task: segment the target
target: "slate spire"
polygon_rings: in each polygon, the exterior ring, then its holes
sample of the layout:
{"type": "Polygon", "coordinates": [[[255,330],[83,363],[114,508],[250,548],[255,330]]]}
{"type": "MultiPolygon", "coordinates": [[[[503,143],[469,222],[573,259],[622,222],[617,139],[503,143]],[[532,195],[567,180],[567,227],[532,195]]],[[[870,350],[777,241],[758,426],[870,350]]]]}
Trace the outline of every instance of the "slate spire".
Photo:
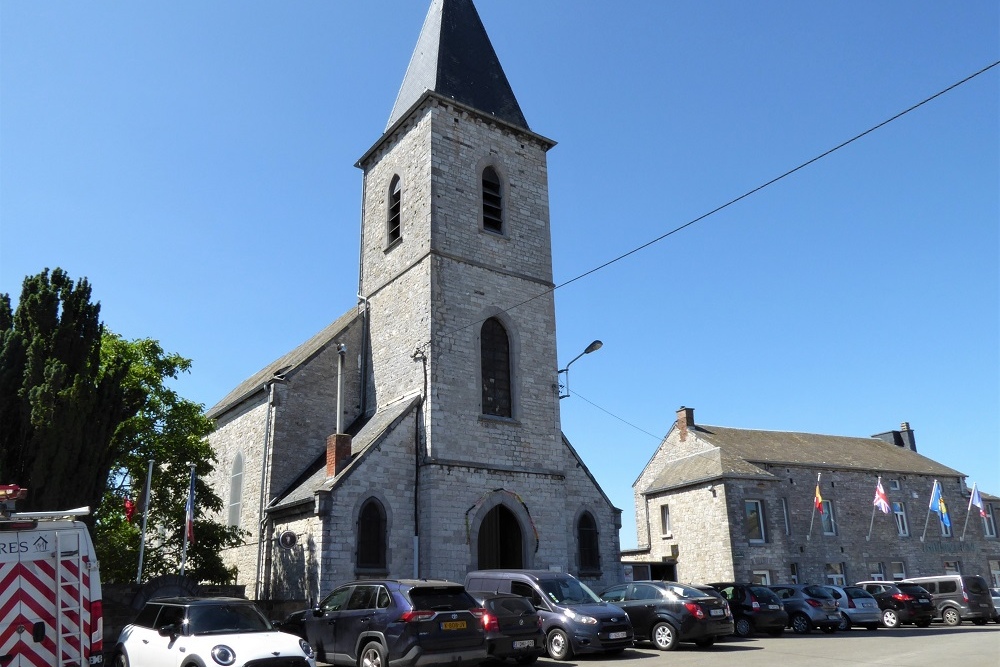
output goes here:
{"type": "Polygon", "coordinates": [[[457,101],[519,127],[530,131],[472,0],[432,0],[387,126],[391,127],[428,90],[457,101]]]}

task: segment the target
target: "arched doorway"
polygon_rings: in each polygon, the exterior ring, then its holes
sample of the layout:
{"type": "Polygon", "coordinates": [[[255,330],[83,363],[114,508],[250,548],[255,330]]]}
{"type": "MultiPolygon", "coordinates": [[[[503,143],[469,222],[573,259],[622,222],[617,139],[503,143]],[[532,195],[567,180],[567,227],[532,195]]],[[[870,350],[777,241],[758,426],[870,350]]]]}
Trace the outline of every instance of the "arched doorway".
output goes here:
{"type": "Polygon", "coordinates": [[[478,532],[478,569],[494,569],[498,568],[509,569],[524,567],[523,560],[523,541],[520,523],[514,513],[501,503],[490,510],[483,519],[478,532]]]}

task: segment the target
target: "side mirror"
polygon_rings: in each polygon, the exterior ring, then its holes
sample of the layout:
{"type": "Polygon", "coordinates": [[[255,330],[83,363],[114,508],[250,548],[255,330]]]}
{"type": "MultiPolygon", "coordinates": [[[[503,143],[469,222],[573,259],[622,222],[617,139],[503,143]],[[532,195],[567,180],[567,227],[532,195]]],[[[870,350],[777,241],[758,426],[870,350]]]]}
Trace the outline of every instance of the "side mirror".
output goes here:
{"type": "Polygon", "coordinates": [[[158,630],[159,636],[175,638],[179,633],[177,624],[171,624],[160,627],[158,630]]]}
{"type": "Polygon", "coordinates": [[[318,606],[312,609],[312,613],[314,617],[320,617],[323,615],[323,611],[321,607],[318,606]]]}

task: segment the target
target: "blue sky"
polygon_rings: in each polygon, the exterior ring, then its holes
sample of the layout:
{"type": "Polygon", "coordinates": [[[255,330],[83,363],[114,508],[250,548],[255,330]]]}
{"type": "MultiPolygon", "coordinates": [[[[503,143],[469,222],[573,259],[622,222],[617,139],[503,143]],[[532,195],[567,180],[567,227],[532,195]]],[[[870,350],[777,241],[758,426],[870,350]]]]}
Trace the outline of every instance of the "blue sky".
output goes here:
{"type": "MultiPolygon", "coordinates": [[[[210,406],[242,379],[302,342],[354,304],[362,174],[353,165],[383,132],[430,0],[90,3],[11,1],[0,2],[0,291],[17,297],[23,277],[56,265],[91,281],[106,325],[128,338],[151,337],[194,361],[194,371],[176,384],[182,395],[210,406]]],[[[562,401],[564,430],[616,506],[623,509],[622,547],[636,546],[631,486],[682,405],[694,407],[699,424],[867,437],[911,423],[920,452],[969,475],[983,490],[1000,496],[1000,222],[999,66],[796,174],[556,293],[560,366],[598,337],[605,347],[571,366],[571,397],[562,401]]],[[[591,2],[583,0],[478,0],[477,7],[532,130],[559,142],[548,154],[555,280],[561,284],[736,198],[1000,59],[1000,6],[995,2],[591,2]]]]}

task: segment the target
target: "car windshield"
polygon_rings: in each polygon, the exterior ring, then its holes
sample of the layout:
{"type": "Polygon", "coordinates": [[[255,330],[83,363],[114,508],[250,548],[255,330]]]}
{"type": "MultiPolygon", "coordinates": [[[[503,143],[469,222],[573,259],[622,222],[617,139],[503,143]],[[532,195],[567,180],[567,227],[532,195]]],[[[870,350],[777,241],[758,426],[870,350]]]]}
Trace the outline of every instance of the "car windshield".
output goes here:
{"type": "Polygon", "coordinates": [[[849,598],[852,599],[871,598],[873,597],[870,593],[859,587],[847,587],[843,589],[849,598]]]}
{"type": "Polygon", "coordinates": [[[686,586],[680,584],[668,583],[661,586],[662,590],[670,597],[675,599],[705,597],[709,594],[692,587],[686,586]]]}
{"type": "Polygon", "coordinates": [[[834,597],[828,589],[818,586],[807,586],[801,590],[805,595],[819,599],[834,599],[834,597]]]}
{"type": "Polygon", "coordinates": [[[983,594],[989,594],[988,588],[985,579],[979,576],[963,576],[963,581],[969,593],[980,595],[983,594]]]}
{"type": "Polygon", "coordinates": [[[538,582],[544,593],[552,603],[567,605],[597,603],[602,601],[587,586],[575,579],[544,579],[538,582]]]}
{"type": "Polygon", "coordinates": [[[195,635],[236,633],[265,632],[272,630],[271,623],[251,604],[220,604],[216,605],[191,607],[188,616],[188,634],[195,635]]]}
{"type": "Polygon", "coordinates": [[[906,584],[900,583],[897,588],[902,592],[914,596],[918,596],[929,597],[930,595],[928,591],[919,585],[913,584],[906,584]]]}
{"type": "Polygon", "coordinates": [[[752,594],[759,602],[772,603],[776,603],[780,602],[778,596],[770,589],[763,586],[750,586],[749,589],[752,594]]]}
{"type": "Polygon", "coordinates": [[[461,586],[451,587],[413,587],[408,594],[415,610],[446,611],[469,610],[478,606],[475,600],[461,586]]]}

